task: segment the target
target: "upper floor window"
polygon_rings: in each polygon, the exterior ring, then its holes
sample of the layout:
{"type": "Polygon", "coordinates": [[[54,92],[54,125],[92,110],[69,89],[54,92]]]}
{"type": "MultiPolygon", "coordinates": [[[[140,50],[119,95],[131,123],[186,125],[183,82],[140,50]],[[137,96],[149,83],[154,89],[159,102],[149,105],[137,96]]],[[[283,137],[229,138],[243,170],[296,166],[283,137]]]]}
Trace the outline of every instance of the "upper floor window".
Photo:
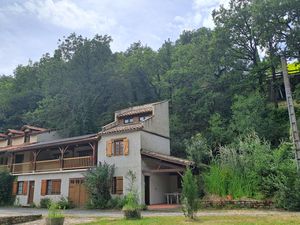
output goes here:
{"type": "Polygon", "coordinates": [[[124,151],[124,146],[123,139],[121,140],[115,140],[113,143],[113,155],[117,156],[119,155],[123,155],[124,151]]]}
{"type": "Polygon", "coordinates": [[[129,142],[128,138],[124,138],[120,139],[112,139],[107,141],[106,146],[106,156],[111,157],[109,156],[113,156],[128,155],[129,153],[129,142]]]}
{"type": "Polygon", "coordinates": [[[15,163],[23,163],[24,161],[24,154],[17,154],[15,157],[15,163]]]}
{"type": "Polygon", "coordinates": [[[133,117],[127,117],[125,118],[124,119],[124,124],[133,123],[133,117]]]}
{"type": "Polygon", "coordinates": [[[7,145],[12,145],[12,140],[11,136],[8,136],[7,143],[7,145]]]}
{"type": "Polygon", "coordinates": [[[24,143],[29,143],[30,141],[30,134],[29,133],[25,133],[24,139],[24,143]]]}
{"type": "Polygon", "coordinates": [[[149,118],[149,116],[140,116],[139,119],[140,122],[142,122],[149,118]]]}

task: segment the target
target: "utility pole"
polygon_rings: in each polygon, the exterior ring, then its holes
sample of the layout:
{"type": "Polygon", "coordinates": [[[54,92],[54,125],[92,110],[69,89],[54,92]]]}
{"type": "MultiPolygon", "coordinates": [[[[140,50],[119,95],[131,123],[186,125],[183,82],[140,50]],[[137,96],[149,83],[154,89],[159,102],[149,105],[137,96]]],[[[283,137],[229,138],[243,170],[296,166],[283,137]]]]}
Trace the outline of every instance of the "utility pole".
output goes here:
{"type": "Polygon", "coordinates": [[[296,119],[295,113],[292,96],[289,78],[288,75],[287,67],[287,63],[285,57],[281,57],[281,61],[283,74],[283,78],[284,82],[286,97],[288,110],[290,123],[292,130],[293,141],[295,146],[295,157],[297,165],[297,169],[299,172],[300,166],[300,145],[299,134],[296,119]]]}

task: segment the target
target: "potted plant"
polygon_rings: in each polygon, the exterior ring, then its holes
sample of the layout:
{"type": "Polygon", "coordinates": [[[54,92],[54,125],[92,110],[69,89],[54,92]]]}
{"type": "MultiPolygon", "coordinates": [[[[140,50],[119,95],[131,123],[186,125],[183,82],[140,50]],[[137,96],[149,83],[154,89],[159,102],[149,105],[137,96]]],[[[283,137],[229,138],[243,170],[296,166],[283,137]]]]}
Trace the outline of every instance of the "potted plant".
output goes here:
{"type": "Polygon", "coordinates": [[[52,201],[48,209],[48,215],[46,219],[46,225],[63,225],[64,223],[64,216],[61,211],[58,204],[53,202],[52,201]]]}
{"type": "Polygon", "coordinates": [[[141,217],[141,209],[139,205],[136,197],[134,193],[131,192],[127,194],[126,199],[126,203],[122,209],[123,213],[124,213],[124,217],[127,219],[140,219],[141,217]]]}

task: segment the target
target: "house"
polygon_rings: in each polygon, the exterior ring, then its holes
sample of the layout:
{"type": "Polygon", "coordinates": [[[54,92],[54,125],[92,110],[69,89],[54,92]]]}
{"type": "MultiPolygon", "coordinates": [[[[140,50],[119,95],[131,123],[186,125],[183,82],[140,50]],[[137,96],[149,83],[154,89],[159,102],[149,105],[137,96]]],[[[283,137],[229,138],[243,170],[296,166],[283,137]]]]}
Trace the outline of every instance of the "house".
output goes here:
{"type": "Polygon", "coordinates": [[[128,189],[129,182],[126,178],[129,169],[136,174],[136,186],[141,203],[152,204],[166,203],[168,193],[179,193],[181,188],[181,176],[186,168],[193,165],[192,161],[170,156],[169,120],[168,101],[159,102],[127,108],[115,112],[115,118],[113,122],[104,126],[99,133],[68,138],[60,138],[56,131],[26,125],[19,130],[9,130],[4,134],[0,134],[0,169],[7,169],[13,174],[17,176],[17,180],[14,184],[13,191],[19,204],[26,205],[34,203],[38,205],[41,199],[46,197],[56,200],[62,197],[68,197],[77,206],[82,206],[86,203],[88,196],[84,184],[84,175],[88,169],[95,167],[99,163],[115,164],[115,174],[113,180],[112,195],[125,195],[128,189]]]}

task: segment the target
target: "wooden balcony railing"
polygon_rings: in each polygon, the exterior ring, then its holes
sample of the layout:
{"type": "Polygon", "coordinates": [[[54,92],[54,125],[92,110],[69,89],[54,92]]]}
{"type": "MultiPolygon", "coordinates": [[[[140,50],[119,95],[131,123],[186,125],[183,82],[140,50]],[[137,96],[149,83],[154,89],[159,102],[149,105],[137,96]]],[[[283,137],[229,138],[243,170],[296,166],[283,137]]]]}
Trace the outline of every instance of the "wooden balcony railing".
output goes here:
{"type": "Polygon", "coordinates": [[[56,160],[48,160],[40,161],[36,161],[36,167],[35,171],[39,172],[46,171],[55,171],[60,170],[60,160],[58,159],[54,159],[56,160]]]}
{"type": "Polygon", "coordinates": [[[23,173],[27,173],[32,172],[33,169],[32,162],[27,162],[25,163],[21,163],[13,164],[13,166],[12,173],[16,174],[23,173]]]}
{"type": "MultiPolygon", "coordinates": [[[[61,168],[61,161],[60,159],[50,160],[36,161],[35,167],[35,171],[34,168],[34,162],[27,162],[23,163],[13,164],[12,169],[12,174],[30,173],[34,171],[36,172],[57,171],[61,170],[79,169],[88,168],[94,166],[93,160],[93,156],[85,156],[83,157],[79,157],[67,158],[63,159],[63,168],[61,168]]],[[[9,168],[8,167],[7,165],[0,165],[0,171],[5,168],[9,168]]]]}
{"type": "Polygon", "coordinates": [[[93,165],[93,160],[91,156],[83,156],[85,157],[68,158],[63,159],[63,169],[72,169],[85,168],[92,167],[93,165]]]}
{"type": "Polygon", "coordinates": [[[7,165],[0,165],[0,171],[8,171],[9,170],[9,166],[7,165]]]}

